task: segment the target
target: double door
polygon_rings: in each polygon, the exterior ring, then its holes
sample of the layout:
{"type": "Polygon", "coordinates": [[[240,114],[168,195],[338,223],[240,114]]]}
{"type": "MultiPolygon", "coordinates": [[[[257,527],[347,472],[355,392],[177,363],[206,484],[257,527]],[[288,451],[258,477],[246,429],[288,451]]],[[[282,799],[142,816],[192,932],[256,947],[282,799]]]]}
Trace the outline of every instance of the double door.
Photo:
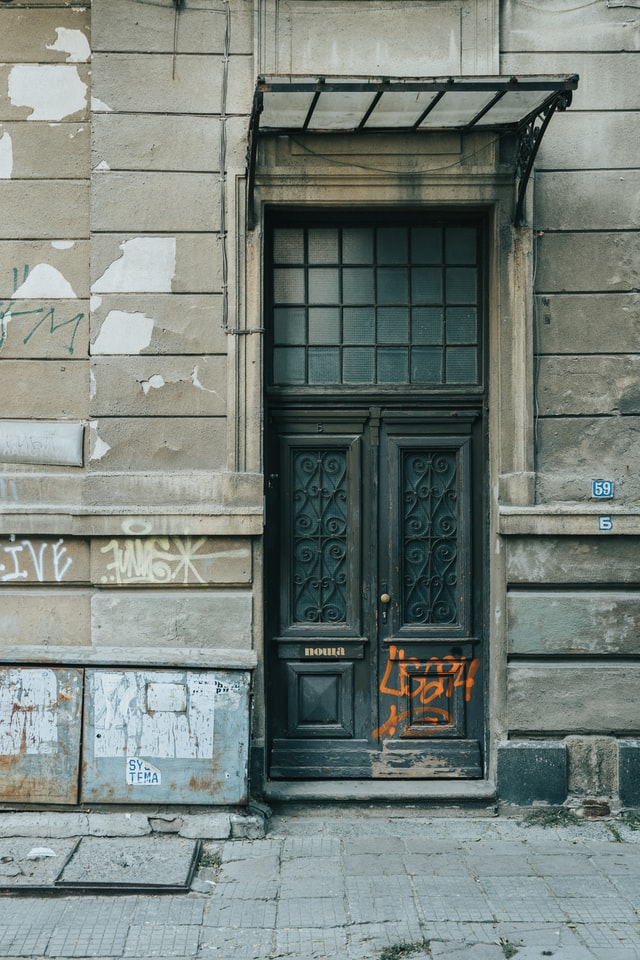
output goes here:
{"type": "Polygon", "coordinates": [[[367,406],[356,409],[285,407],[271,410],[271,457],[268,472],[267,527],[267,673],[270,777],[288,779],[481,777],[483,769],[483,494],[482,418],[480,409],[429,410],[367,406]]]}

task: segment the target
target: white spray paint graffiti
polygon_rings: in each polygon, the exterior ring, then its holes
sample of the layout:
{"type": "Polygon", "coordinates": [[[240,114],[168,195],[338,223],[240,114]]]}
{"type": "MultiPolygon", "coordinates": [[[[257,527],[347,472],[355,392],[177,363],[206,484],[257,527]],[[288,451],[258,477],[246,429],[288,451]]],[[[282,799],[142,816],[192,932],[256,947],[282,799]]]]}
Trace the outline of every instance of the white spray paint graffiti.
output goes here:
{"type": "Polygon", "coordinates": [[[36,546],[32,541],[27,539],[0,544],[0,582],[11,582],[23,579],[43,583],[53,581],[61,583],[74,562],[68,554],[64,541],[61,537],[58,541],[39,541],[36,546]]]}
{"type": "Polygon", "coordinates": [[[23,754],[52,754],[56,752],[58,741],[57,712],[57,686],[55,672],[45,669],[11,669],[0,673],[0,754],[17,756],[23,754]]]}
{"type": "Polygon", "coordinates": [[[110,555],[111,559],[106,565],[107,574],[101,578],[101,582],[122,584],[147,583],[164,584],[174,582],[203,584],[209,582],[209,577],[203,576],[203,567],[233,559],[243,559],[247,557],[247,548],[226,549],[215,552],[200,552],[206,541],[204,537],[195,540],[188,536],[182,537],[137,538],[120,541],[114,539],[101,548],[101,553],[110,555]]]}

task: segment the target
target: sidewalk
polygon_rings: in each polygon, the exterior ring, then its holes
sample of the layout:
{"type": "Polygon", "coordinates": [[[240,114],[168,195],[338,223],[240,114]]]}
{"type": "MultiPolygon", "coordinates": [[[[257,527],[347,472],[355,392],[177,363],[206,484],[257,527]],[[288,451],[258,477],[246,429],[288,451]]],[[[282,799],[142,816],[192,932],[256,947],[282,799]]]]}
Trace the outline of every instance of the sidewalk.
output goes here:
{"type": "Polygon", "coordinates": [[[364,809],[349,815],[335,811],[272,818],[266,839],[207,841],[189,893],[178,895],[85,895],[36,897],[32,894],[0,898],[0,958],[129,958],[133,960],[268,960],[287,957],[293,960],[494,960],[554,957],[558,960],[640,960],[640,834],[619,821],[582,821],[574,825],[540,826],[509,818],[400,815],[364,809]]]}

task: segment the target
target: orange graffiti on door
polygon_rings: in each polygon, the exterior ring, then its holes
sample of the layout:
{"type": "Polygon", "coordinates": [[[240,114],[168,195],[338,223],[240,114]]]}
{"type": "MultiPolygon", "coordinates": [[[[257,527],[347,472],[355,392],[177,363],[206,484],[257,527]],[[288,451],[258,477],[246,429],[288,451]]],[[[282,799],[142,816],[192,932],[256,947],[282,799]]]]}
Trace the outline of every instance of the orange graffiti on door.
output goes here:
{"type": "Polygon", "coordinates": [[[447,655],[440,658],[434,656],[425,661],[412,656],[406,657],[404,649],[391,645],[389,649],[389,657],[379,689],[382,696],[392,698],[390,702],[385,700],[380,702],[389,704],[388,718],[373,733],[373,738],[401,735],[409,720],[434,727],[433,732],[441,731],[443,726],[451,725],[453,721],[449,704],[456,690],[461,688],[465,702],[469,702],[480,660],[459,656],[447,655]],[[411,709],[399,709],[407,699],[412,701],[411,709]],[[441,701],[444,705],[438,705],[436,701],[441,701]]]}

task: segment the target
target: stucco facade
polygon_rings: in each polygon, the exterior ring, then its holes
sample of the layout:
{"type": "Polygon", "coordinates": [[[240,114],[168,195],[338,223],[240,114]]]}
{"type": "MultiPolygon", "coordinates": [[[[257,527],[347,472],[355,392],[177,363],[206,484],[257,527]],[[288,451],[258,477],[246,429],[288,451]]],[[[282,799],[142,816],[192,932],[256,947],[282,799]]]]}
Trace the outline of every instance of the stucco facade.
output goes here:
{"type": "MultiPolygon", "coordinates": [[[[0,6],[0,349],[3,407],[0,423],[0,801],[7,803],[138,803],[245,804],[249,795],[282,798],[387,798],[558,803],[596,797],[624,806],[640,805],[639,618],[640,457],[638,176],[640,15],[633,5],[516,0],[195,0],[96,0],[90,5],[6,0],[0,6]],[[473,405],[482,460],[474,474],[471,574],[479,576],[470,635],[483,634],[472,684],[467,673],[461,710],[482,692],[477,772],[429,764],[395,773],[372,764],[370,775],[273,774],[268,715],[282,697],[269,664],[269,595],[280,590],[270,533],[268,450],[273,419],[294,413],[301,424],[320,397],[270,392],[277,229],[331,216],[337,221],[477,223],[482,254],[482,386],[452,398],[447,385],[380,391],[381,410],[413,403],[433,424],[432,395],[441,421],[473,405]],[[570,107],[554,114],[539,147],[521,222],[516,222],[518,131],[451,129],[271,132],[254,128],[258,77],[457,78],[579,76],[570,107]]],[[[337,644],[321,629],[312,648],[323,664],[341,660],[337,644]]],[[[283,639],[281,659],[306,661],[283,639]]],[[[420,747],[432,759],[424,729],[420,747]]]]}

